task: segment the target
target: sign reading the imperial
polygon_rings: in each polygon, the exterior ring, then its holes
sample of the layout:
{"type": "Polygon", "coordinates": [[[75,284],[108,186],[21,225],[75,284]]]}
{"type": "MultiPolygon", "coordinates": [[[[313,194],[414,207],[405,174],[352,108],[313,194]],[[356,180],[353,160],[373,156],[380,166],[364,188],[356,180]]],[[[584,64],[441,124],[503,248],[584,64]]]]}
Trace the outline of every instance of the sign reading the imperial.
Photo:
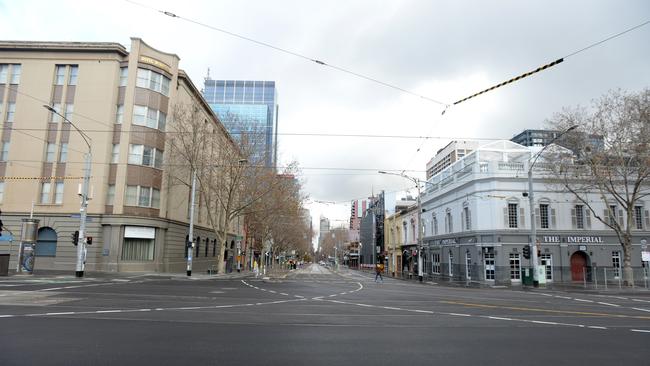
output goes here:
{"type": "Polygon", "coordinates": [[[155,66],[161,69],[166,71],[171,74],[171,68],[166,64],[160,61],[150,57],[144,56],[140,56],[139,61],[143,63],[155,66]]]}
{"type": "Polygon", "coordinates": [[[604,242],[601,236],[567,236],[567,243],[602,243],[604,242]]]}
{"type": "Polygon", "coordinates": [[[456,238],[452,238],[448,239],[441,239],[440,242],[441,245],[450,245],[457,244],[457,242],[456,238]]]}

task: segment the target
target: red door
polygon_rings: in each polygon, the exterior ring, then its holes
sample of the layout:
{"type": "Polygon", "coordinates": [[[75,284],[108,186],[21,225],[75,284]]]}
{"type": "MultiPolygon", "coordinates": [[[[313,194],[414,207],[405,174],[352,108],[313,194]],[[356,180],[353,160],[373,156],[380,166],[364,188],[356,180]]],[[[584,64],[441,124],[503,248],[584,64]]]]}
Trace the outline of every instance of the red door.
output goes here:
{"type": "Polygon", "coordinates": [[[572,281],[584,281],[584,276],[587,264],[586,254],[580,251],[575,253],[570,257],[571,273],[572,281]]]}

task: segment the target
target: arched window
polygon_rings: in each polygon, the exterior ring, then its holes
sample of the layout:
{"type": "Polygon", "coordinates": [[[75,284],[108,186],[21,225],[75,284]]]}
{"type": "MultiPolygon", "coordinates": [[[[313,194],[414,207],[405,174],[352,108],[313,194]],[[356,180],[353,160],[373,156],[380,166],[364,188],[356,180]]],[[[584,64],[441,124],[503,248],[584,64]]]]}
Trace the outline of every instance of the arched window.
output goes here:
{"type": "Polygon", "coordinates": [[[38,231],[37,243],[35,250],[35,256],[40,257],[56,257],[57,241],[57,235],[56,231],[49,227],[41,227],[38,231]]]}
{"type": "Polygon", "coordinates": [[[200,252],[200,237],[197,236],[196,240],[195,244],[196,242],[196,250],[195,257],[197,257],[198,259],[200,252]]]}
{"type": "Polygon", "coordinates": [[[208,257],[209,245],[209,238],[206,237],[205,240],[205,251],[204,256],[207,257],[208,257]]]}

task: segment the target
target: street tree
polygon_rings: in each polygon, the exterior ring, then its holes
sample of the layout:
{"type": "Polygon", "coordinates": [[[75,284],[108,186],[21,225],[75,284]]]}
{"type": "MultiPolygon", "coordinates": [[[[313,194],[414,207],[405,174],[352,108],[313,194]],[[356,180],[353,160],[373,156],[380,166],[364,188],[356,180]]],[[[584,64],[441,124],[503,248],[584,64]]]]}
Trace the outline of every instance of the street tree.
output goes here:
{"type": "Polygon", "coordinates": [[[573,125],[579,127],[562,137],[558,144],[569,149],[571,154],[555,149],[557,156],[552,157],[553,164],[548,164],[557,182],[588,210],[591,215],[606,226],[614,231],[622,247],[623,259],[623,280],[627,286],[633,285],[632,252],[633,231],[650,227],[647,205],[643,206],[643,200],[650,195],[650,88],[636,93],[617,91],[610,92],[594,102],[591,109],[577,107],[567,108],[553,116],[547,123],[556,130],[566,130],[573,125]]]}
{"type": "Polygon", "coordinates": [[[261,131],[254,126],[246,126],[242,125],[235,136],[228,133],[222,123],[213,115],[207,115],[198,105],[178,103],[174,106],[172,111],[174,129],[168,138],[170,149],[170,183],[191,186],[191,175],[196,173],[196,184],[198,207],[197,213],[205,216],[219,243],[216,261],[218,273],[224,271],[224,253],[229,236],[234,236],[239,230],[235,226],[251,207],[274,189],[274,185],[264,178],[273,173],[271,169],[257,164],[261,131]]]}

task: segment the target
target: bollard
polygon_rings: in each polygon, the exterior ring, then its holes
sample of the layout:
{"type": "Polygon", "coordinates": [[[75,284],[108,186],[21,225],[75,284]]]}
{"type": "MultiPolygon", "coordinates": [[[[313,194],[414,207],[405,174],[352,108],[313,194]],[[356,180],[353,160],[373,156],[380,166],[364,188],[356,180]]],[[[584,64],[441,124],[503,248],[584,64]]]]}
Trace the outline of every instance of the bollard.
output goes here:
{"type": "Polygon", "coordinates": [[[621,279],[622,275],[621,277],[622,274],[619,268],[619,272],[618,275],[619,273],[618,279],[619,289],[623,288],[621,286],[621,279]]]}
{"type": "Polygon", "coordinates": [[[585,290],[587,288],[586,273],[586,267],[583,267],[583,280],[585,290]]]}
{"type": "Polygon", "coordinates": [[[605,290],[607,290],[607,272],[606,268],[603,268],[604,274],[604,280],[605,286],[605,290]]]}
{"type": "Polygon", "coordinates": [[[595,289],[598,289],[597,274],[597,268],[594,268],[593,274],[594,273],[595,289]]]}

